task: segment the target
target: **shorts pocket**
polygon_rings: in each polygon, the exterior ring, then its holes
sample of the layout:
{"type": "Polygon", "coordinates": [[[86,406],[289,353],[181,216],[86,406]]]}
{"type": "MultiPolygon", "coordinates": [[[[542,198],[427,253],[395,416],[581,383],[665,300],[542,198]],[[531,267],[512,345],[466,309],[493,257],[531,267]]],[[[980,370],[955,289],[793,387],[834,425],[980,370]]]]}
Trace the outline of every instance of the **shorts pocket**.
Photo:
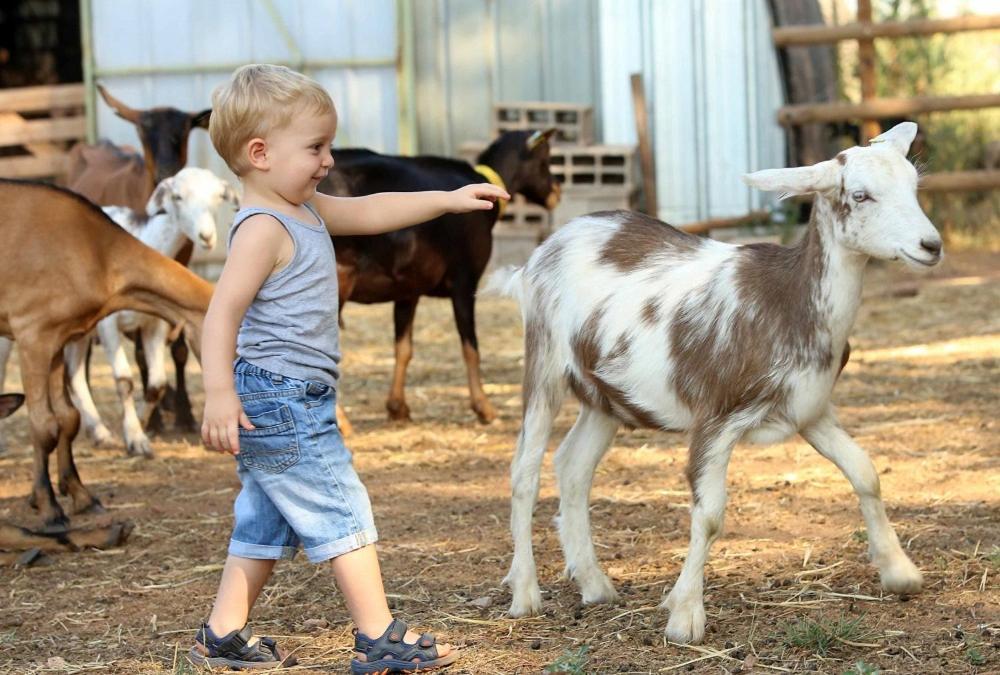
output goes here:
{"type": "Polygon", "coordinates": [[[298,439],[292,413],[287,405],[265,400],[257,402],[244,402],[244,408],[250,421],[255,428],[249,430],[239,427],[240,453],[236,456],[244,466],[271,473],[281,473],[299,461],[300,453],[298,439]]]}

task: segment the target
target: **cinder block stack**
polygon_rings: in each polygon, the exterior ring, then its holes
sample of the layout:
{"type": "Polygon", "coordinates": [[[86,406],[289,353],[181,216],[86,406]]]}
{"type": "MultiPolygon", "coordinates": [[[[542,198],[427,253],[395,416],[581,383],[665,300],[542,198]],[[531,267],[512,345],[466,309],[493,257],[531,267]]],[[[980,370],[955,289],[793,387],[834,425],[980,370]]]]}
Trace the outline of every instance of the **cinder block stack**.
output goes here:
{"type": "MultiPolygon", "coordinates": [[[[509,204],[494,231],[494,253],[490,265],[523,264],[533,250],[551,231],[578,216],[595,211],[635,207],[639,185],[636,146],[594,144],[593,107],[569,103],[531,102],[496,103],[493,108],[492,130],[494,138],[504,131],[557,129],[551,144],[551,171],[562,186],[562,198],[560,204],[551,214],[540,206],[528,203],[519,196],[509,204]]],[[[475,141],[464,143],[459,150],[459,156],[473,164],[488,143],[475,141]]]]}

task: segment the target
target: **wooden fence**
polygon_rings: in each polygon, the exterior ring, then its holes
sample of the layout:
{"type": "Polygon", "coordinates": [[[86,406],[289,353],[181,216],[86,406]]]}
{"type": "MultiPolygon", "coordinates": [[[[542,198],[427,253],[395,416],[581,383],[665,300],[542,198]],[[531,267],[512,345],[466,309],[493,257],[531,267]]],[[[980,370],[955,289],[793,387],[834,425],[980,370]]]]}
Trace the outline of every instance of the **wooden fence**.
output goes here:
{"type": "Polygon", "coordinates": [[[86,138],[86,119],[84,105],[85,88],[83,84],[62,84],[58,85],[0,89],[0,178],[48,178],[60,176],[64,171],[67,151],[75,142],[86,138]]]}
{"type": "MultiPolygon", "coordinates": [[[[875,92],[875,66],[874,39],[890,39],[946,33],[1000,29],[1000,15],[982,15],[933,20],[929,19],[876,23],[872,22],[871,0],[858,0],[858,22],[839,26],[792,26],[773,29],[772,36],[777,47],[837,43],[847,40],[858,40],[862,102],[856,104],[839,102],[800,104],[782,107],[778,112],[778,121],[786,126],[816,122],[862,120],[862,143],[881,133],[877,120],[889,117],[908,116],[932,112],[1000,107],[1000,94],[949,96],[929,96],[900,99],[877,98],[875,92]]],[[[981,171],[943,172],[925,175],[921,182],[922,188],[933,191],[983,190],[1000,188],[1000,171],[981,171]]]]}

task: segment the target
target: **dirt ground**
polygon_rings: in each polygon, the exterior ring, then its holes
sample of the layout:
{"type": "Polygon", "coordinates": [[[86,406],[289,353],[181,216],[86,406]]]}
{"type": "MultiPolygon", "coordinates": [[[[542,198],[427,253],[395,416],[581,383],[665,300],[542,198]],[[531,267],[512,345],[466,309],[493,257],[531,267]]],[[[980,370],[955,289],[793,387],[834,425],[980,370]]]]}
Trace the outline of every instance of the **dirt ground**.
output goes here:
{"type": "MultiPolygon", "coordinates": [[[[499,584],[510,563],[508,467],[519,425],[522,348],[519,314],[509,300],[483,299],[478,310],[487,391],[501,413],[498,422],[482,427],[468,409],[464,370],[447,302],[426,300],[420,305],[408,396],[415,420],[410,425],[387,424],[383,407],[392,367],[391,307],[349,305],[345,314],[343,399],[357,429],[349,444],[374,502],[386,586],[396,612],[418,627],[433,631],[463,648],[464,656],[450,673],[825,672],[963,673],[1000,671],[1000,297],[1000,255],[953,254],[939,271],[919,277],[896,266],[872,267],[854,334],[852,358],[834,394],[844,425],[871,454],[879,470],[887,508],[903,543],[925,575],[926,591],[909,599],[882,595],[874,568],[867,564],[863,523],[847,480],[802,441],[738,448],[731,462],[726,532],[714,547],[706,572],[706,644],[690,647],[664,643],[667,614],[657,606],[681,568],[689,523],[684,438],[679,434],[623,430],[597,473],[591,511],[599,558],[623,597],[617,606],[582,606],[573,583],[562,578],[562,558],[552,520],[558,504],[548,458],[534,527],[545,614],[520,621],[505,618],[510,593],[499,584]]],[[[231,524],[231,504],[239,488],[231,458],[205,452],[193,435],[157,438],[155,460],[125,458],[122,446],[95,449],[81,437],[75,451],[83,479],[117,518],[134,520],[135,530],[125,548],[53,556],[46,565],[0,570],[0,672],[194,673],[182,659],[213,598],[231,524]]],[[[279,565],[252,618],[258,633],[275,635],[300,655],[299,672],[346,672],[351,642],[347,614],[327,568],[299,560],[279,565]]],[[[38,524],[26,501],[32,470],[24,411],[2,423],[9,437],[9,451],[0,458],[0,519],[38,524]]],[[[108,368],[95,354],[95,395],[109,423],[120,421],[108,368]]],[[[574,420],[575,403],[566,403],[555,436],[560,439],[574,420]]],[[[198,417],[201,411],[200,376],[191,377],[198,417]]],[[[16,392],[20,383],[14,366],[6,389],[16,392]]]]}

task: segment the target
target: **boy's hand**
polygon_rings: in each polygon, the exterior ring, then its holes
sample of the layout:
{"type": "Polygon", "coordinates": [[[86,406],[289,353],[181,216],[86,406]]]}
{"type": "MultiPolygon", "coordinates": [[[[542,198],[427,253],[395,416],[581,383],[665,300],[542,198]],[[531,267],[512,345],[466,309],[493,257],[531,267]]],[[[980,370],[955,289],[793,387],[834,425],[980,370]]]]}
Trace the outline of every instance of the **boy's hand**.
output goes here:
{"type": "Polygon", "coordinates": [[[239,446],[238,425],[250,431],[255,428],[246,415],[235,391],[231,389],[225,392],[207,393],[202,429],[202,439],[205,445],[209,449],[234,455],[239,454],[239,446]]]}
{"type": "Polygon", "coordinates": [[[493,208],[494,203],[498,200],[509,200],[510,196],[506,191],[489,183],[467,185],[448,193],[449,200],[448,211],[455,213],[461,213],[479,210],[488,210],[493,208]]]}

